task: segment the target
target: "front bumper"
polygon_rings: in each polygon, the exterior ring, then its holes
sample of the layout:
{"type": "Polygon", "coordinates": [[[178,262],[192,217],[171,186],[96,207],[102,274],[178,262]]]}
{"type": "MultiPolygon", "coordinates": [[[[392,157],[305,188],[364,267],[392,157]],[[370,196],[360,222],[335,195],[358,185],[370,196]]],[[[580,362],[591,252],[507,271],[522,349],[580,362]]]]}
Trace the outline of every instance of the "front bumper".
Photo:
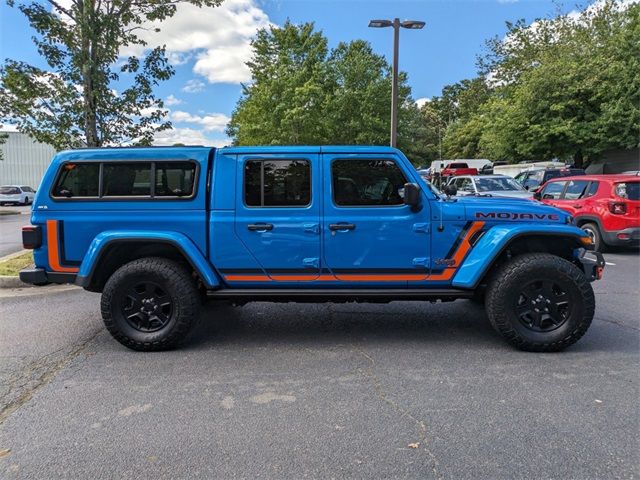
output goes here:
{"type": "Polygon", "coordinates": [[[616,246],[620,246],[640,244],[640,227],[632,227],[617,231],[602,231],[603,240],[607,245],[616,246]]]}
{"type": "Polygon", "coordinates": [[[603,255],[599,252],[582,249],[581,248],[577,259],[581,263],[584,272],[590,282],[601,279],[605,268],[605,261],[603,255]]]}
{"type": "Polygon", "coordinates": [[[24,269],[19,272],[19,277],[22,282],[39,286],[51,283],[62,284],[75,282],[76,274],[72,273],[52,272],[48,272],[41,268],[28,268],[24,269]]]}

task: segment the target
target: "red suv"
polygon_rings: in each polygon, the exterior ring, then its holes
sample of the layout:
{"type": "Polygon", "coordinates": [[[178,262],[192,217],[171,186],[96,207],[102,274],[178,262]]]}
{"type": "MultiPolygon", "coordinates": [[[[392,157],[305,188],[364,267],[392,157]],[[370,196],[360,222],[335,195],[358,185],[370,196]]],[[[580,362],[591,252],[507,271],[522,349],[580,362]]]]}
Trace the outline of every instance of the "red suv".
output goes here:
{"type": "Polygon", "coordinates": [[[591,235],[596,250],[603,251],[608,245],[612,246],[635,245],[640,244],[640,175],[585,175],[584,176],[559,178],[548,181],[534,196],[538,200],[565,210],[575,217],[576,224],[591,235]]]}

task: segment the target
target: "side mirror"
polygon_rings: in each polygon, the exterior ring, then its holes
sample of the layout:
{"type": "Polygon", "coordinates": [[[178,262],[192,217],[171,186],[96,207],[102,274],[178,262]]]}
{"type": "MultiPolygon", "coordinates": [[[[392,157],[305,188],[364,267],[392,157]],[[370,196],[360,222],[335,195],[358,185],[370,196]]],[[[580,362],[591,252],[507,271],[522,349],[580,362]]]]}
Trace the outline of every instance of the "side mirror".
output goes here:
{"type": "Polygon", "coordinates": [[[453,196],[457,195],[457,187],[453,184],[447,184],[449,185],[445,185],[442,189],[443,193],[444,193],[449,196],[453,196]]]}
{"type": "Polygon", "coordinates": [[[528,190],[526,191],[530,190],[530,185],[526,185],[524,186],[525,190],[528,190]]]}
{"type": "Polygon", "coordinates": [[[404,204],[411,206],[414,211],[418,208],[420,204],[421,194],[420,188],[417,184],[413,183],[405,183],[404,186],[404,204]]]}
{"type": "Polygon", "coordinates": [[[533,198],[537,200],[541,200],[542,198],[541,191],[535,191],[533,194],[533,198]]]}

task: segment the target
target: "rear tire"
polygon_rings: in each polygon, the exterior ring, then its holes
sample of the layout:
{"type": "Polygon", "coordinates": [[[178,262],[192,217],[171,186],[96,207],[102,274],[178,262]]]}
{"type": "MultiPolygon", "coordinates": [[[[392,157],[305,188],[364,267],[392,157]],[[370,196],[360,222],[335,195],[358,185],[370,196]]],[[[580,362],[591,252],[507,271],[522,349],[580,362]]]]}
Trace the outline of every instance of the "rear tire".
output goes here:
{"type": "Polygon", "coordinates": [[[107,329],[116,340],[130,349],[141,351],[154,351],[172,349],[183,341],[197,321],[200,304],[200,295],[195,283],[189,272],[181,264],[164,258],[149,257],[136,260],[124,265],[111,276],[104,287],[101,300],[101,310],[104,323],[107,329]]]}
{"type": "Polygon", "coordinates": [[[594,250],[599,252],[603,252],[606,250],[606,246],[602,238],[602,235],[597,224],[593,223],[587,223],[579,227],[583,230],[591,237],[594,246],[594,250]]]}
{"type": "Polygon", "coordinates": [[[501,266],[492,278],[487,291],[486,300],[486,310],[490,321],[495,330],[516,348],[527,351],[544,352],[559,351],[573,344],[585,334],[593,319],[595,308],[595,299],[592,287],[581,270],[569,261],[553,255],[544,253],[533,253],[519,256],[501,266]]]}

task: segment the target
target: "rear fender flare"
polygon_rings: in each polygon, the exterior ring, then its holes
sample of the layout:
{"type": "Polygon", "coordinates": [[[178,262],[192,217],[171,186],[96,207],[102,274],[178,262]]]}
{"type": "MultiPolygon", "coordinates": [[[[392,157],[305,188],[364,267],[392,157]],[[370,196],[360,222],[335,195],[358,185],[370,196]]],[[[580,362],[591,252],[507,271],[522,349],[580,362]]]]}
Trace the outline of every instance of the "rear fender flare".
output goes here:
{"type": "Polygon", "coordinates": [[[546,224],[540,225],[521,224],[517,225],[498,225],[491,228],[482,236],[461,265],[453,279],[452,287],[473,289],[477,286],[493,264],[514,240],[527,236],[549,236],[551,241],[553,237],[563,237],[575,240],[576,248],[583,248],[581,238],[588,238],[587,234],[576,226],[563,224],[546,224]]]}
{"type": "Polygon", "coordinates": [[[82,285],[89,284],[102,255],[106,248],[114,243],[125,242],[165,243],[175,246],[184,256],[198,274],[208,289],[215,289],[220,287],[220,278],[195,244],[185,235],[177,232],[147,231],[104,231],[97,235],[91,243],[78,272],[76,283],[82,285]]]}

